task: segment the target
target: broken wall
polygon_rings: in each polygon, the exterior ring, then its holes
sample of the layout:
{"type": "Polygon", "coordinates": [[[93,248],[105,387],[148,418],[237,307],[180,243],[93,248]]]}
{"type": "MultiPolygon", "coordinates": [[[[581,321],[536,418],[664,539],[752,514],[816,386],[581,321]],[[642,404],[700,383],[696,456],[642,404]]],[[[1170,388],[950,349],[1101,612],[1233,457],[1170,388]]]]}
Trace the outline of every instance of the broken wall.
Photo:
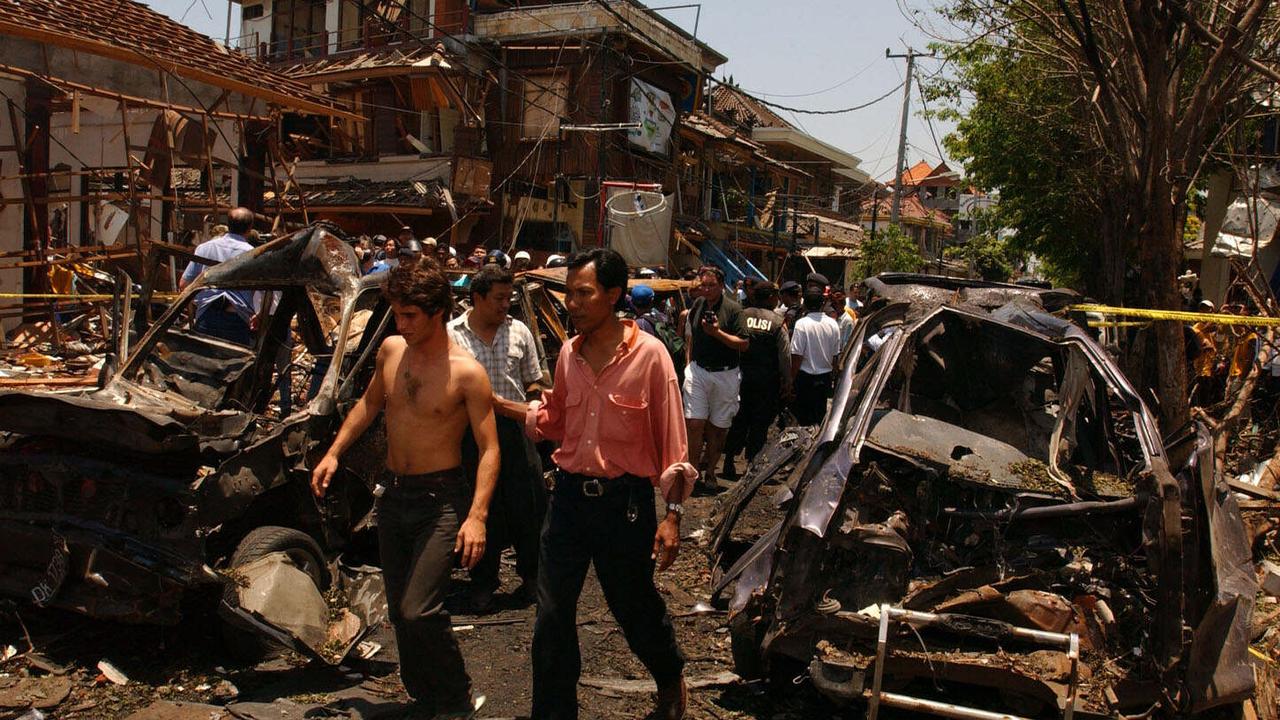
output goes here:
{"type": "MultiPolygon", "coordinates": [[[[0,253],[21,251],[28,218],[17,154],[12,149],[14,138],[5,96],[15,103],[19,135],[26,129],[25,102],[31,88],[53,88],[48,149],[49,220],[54,244],[96,245],[101,216],[114,213],[94,202],[79,199],[104,190],[120,196],[129,194],[126,178],[130,167],[138,168],[147,154],[147,145],[160,110],[147,104],[163,103],[198,111],[185,113],[203,125],[201,108],[224,113],[270,114],[265,103],[200,82],[171,75],[155,64],[126,62],[5,36],[3,64],[15,69],[9,74],[0,74],[0,184],[0,253]],[[119,171],[119,179],[90,180],[83,171],[104,168],[119,171]],[[129,112],[122,116],[120,101],[109,94],[128,96],[129,112]],[[73,101],[65,81],[83,86],[73,101]]],[[[237,196],[241,137],[237,120],[208,118],[213,137],[213,156],[232,167],[215,167],[215,175],[225,178],[218,202],[223,213],[237,196]]],[[[178,233],[162,238],[163,203],[144,200],[137,232],[131,222],[115,241],[120,245],[139,236],[175,240],[178,233]]],[[[24,285],[22,270],[0,269],[0,293],[19,293],[32,290],[24,285]]],[[[0,328],[7,332],[18,323],[18,318],[2,318],[0,328]]],[[[140,195],[159,195],[157,188],[138,187],[140,195]]],[[[117,198],[121,218],[129,203],[117,198]]],[[[1,265],[11,265],[24,258],[9,257],[1,265]]],[[[19,298],[0,300],[0,305],[14,305],[19,298]]],[[[204,206],[211,204],[206,193],[201,193],[204,206]]],[[[180,217],[173,230],[182,230],[180,217]]]]}
{"type": "MultiPolygon", "coordinates": [[[[23,196],[21,179],[2,179],[18,174],[18,156],[12,148],[14,135],[4,97],[10,98],[20,108],[25,102],[25,89],[23,83],[0,76],[0,122],[0,204],[0,253],[22,251],[26,208],[25,204],[5,202],[10,199],[22,200],[23,196]]],[[[0,269],[0,293],[22,293],[22,269],[0,269]]],[[[20,318],[0,318],[0,331],[7,333],[19,324],[20,318]]],[[[18,113],[18,136],[22,136],[25,130],[20,113],[18,113]]],[[[0,300],[0,305],[16,304],[16,300],[0,300]]]]}

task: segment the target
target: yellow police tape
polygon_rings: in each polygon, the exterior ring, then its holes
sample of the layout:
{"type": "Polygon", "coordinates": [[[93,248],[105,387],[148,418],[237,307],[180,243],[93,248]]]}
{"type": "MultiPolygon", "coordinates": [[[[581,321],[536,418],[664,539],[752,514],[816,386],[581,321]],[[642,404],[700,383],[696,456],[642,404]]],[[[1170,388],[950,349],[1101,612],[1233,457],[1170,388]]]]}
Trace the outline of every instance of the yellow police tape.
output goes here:
{"type": "Polygon", "coordinates": [[[1145,327],[1150,325],[1151,321],[1087,321],[1087,327],[1145,327]]]}
{"type": "Polygon", "coordinates": [[[1069,311],[1128,317],[1135,317],[1147,320],[1166,320],[1192,323],[1205,322],[1213,324],[1261,327],[1280,327],[1280,318],[1270,317],[1160,310],[1116,307],[1094,304],[1078,304],[1067,307],[1069,311]]]}
{"type": "MultiPolygon", "coordinates": [[[[53,293],[0,293],[0,299],[34,299],[61,300],[69,302],[81,302],[113,300],[115,296],[108,294],[88,294],[72,295],[53,293]]],[[[171,300],[176,298],[180,295],[173,293],[152,293],[151,300],[171,300]]],[[[136,293],[133,297],[139,297],[136,293]]]]}

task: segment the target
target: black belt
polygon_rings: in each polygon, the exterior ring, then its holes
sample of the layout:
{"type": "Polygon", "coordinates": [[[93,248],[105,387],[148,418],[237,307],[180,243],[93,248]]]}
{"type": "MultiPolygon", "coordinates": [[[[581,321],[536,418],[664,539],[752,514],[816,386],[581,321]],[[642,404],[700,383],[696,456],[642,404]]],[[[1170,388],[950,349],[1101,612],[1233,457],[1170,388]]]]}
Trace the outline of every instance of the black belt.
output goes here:
{"type": "Polygon", "coordinates": [[[562,489],[579,493],[585,497],[600,497],[639,486],[652,486],[650,480],[629,474],[625,474],[615,478],[599,478],[557,469],[555,473],[556,482],[555,489],[558,491],[562,489]]]}
{"type": "Polygon", "coordinates": [[[718,372],[727,370],[738,369],[739,365],[735,364],[718,366],[707,365],[699,361],[695,360],[699,367],[709,372],[718,372]]]}
{"type": "Polygon", "coordinates": [[[383,482],[387,489],[406,489],[451,487],[466,482],[466,477],[461,466],[429,473],[400,475],[388,473],[383,482]]]}

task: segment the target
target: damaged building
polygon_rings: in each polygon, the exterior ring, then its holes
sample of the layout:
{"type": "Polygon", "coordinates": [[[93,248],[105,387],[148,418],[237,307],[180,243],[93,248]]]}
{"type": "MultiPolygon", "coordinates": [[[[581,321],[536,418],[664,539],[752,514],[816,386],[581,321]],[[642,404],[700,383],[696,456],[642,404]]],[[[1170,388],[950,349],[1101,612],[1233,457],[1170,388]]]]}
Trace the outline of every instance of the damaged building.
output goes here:
{"type": "MultiPolygon", "coordinates": [[[[0,293],[67,292],[54,269],[89,264],[107,268],[123,266],[139,281],[147,274],[153,249],[194,236],[205,237],[221,212],[238,203],[258,208],[264,188],[286,180],[271,177],[277,122],[283,113],[345,117],[336,102],[249,59],[139,3],[91,1],[72,5],[47,2],[4,3],[0,8],[0,33],[6,50],[0,69],[0,293]]],[[[33,302],[7,302],[0,323],[8,331],[25,315],[48,306],[33,302]]]]}
{"type": "Polygon", "coordinates": [[[746,677],[810,677],[816,689],[837,701],[865,703],[871,717],[886,708],[960,717],[1117,717],[1194,713],[1250,698],[1255,685],[1248,644],[1256,580],[1238,502],[1216,470],[1208,431],[1192,426],[1163,440],[1151,413],[1108,354],[1080,327],[1053,314],[1076,301],[1075,293],[917,276],[882,276],[867,280],[869,313],[847,347],[831,413],[816,431],[785,434],[722,504],[711,550],[717,562],[715,594],[729,611],[736,669],[746,677]],[[781,483],[772,494],[759,491],[770,479],[781,483]]]}
{"type": "Polygon", "coordinates": [[[241,50],[296,80],[322,89],[361,117],[357,121],[305,119],[285,129],[296,163],[289,169],[296,182],[287,198],[268,197],[268,204],[290,201],[295,215],[338,221],[347,232],[393,232],[406,223],[420,236],[447,238],[454,246],[520,247],[539,257],[601,242],[608,226],[600,199],[637,187],[672,195],[678,176],[674,163],[679,115],[704,103],[704,78],[727,59],[640,3],[628,1],[524,4],[516,10],[498,2],[397,2],[393,0],[242,0],[241,50]]]}

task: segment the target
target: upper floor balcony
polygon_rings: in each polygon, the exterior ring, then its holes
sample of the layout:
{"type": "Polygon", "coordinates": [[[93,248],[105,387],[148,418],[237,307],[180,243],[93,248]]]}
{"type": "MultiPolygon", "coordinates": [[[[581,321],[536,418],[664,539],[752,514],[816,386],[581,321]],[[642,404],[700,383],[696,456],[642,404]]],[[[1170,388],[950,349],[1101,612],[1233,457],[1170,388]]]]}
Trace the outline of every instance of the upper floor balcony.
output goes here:
{"type": "Polygon", "coordinates": [[[239,0],[242,4],[241,34],[232,40],[232,46],[247,55],[270,63],[292,63],[401,44],[416,45],[433,43],[444,37],[467,32],[471,11],[466,0],[239,0]]]}

